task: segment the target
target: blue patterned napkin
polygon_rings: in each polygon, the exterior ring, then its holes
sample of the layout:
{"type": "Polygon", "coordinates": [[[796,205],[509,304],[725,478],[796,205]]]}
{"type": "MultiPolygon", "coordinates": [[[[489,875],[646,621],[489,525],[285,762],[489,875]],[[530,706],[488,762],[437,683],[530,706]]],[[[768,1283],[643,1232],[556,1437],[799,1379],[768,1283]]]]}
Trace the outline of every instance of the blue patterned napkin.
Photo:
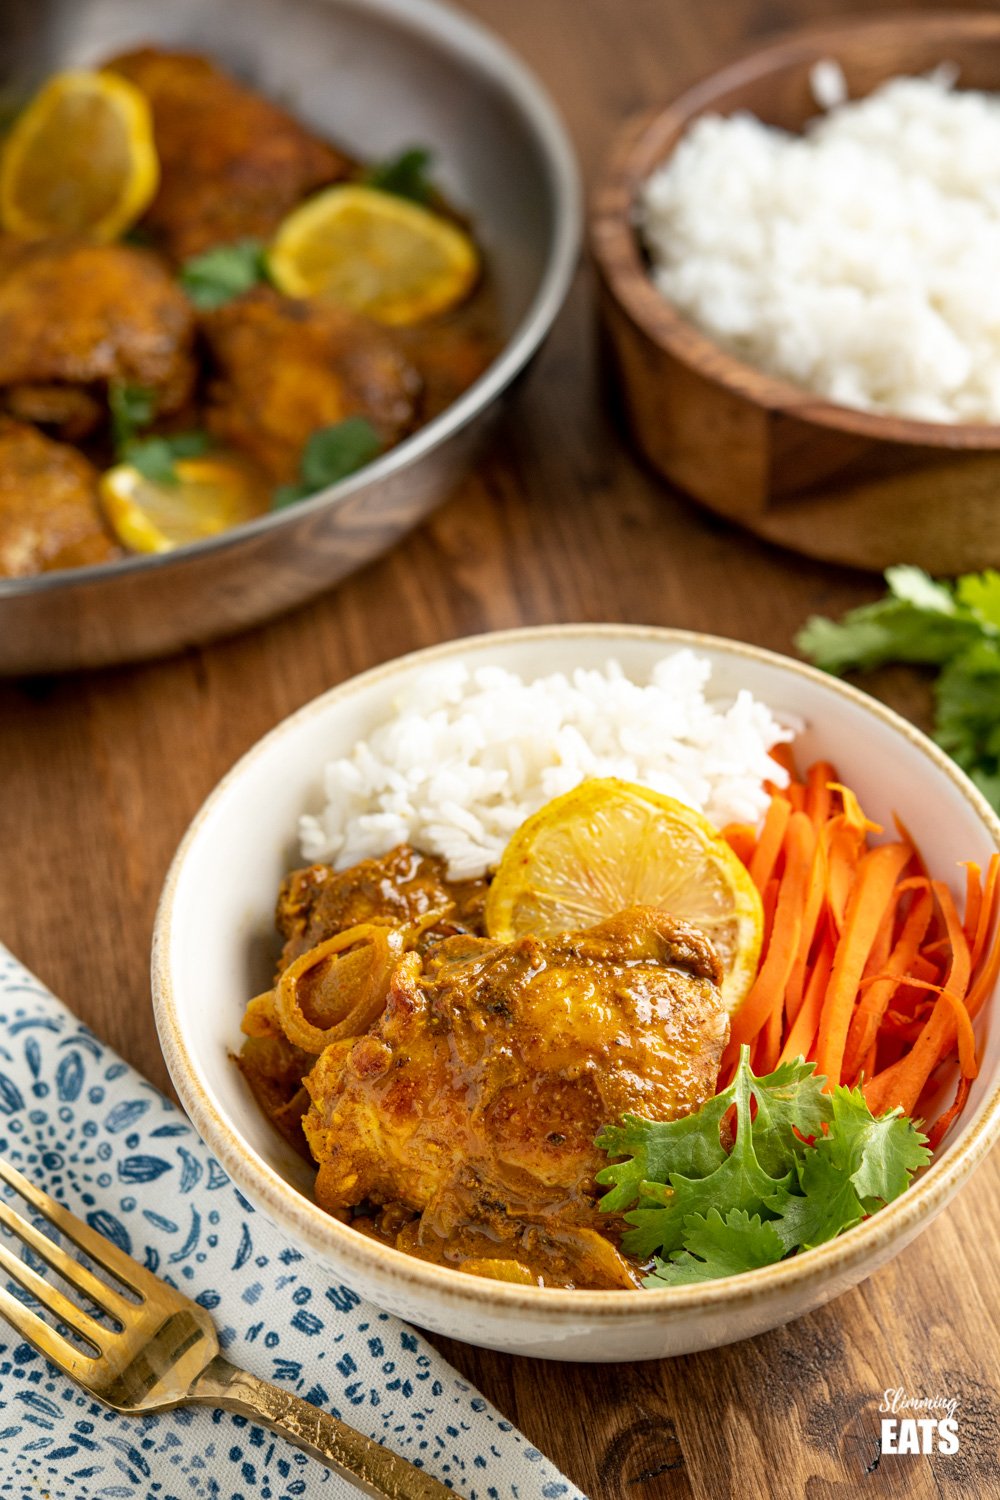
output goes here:
{"type": "MultiPolygon", "coordinates": [[[[586,1500],[416,1333],[311,1266],[237,1191],[179,1111],[97,1039],[0,945],[0,1154],[145,1265],[212,1311],[224,1352],[234,1363],[326,1407],[473,1500],[586,1500]]],[[[318,1494],[344,1500],[359,1493],[273,1434],[243,1417],[197,1407],[134,1420],[107,1411],[56,1372],[0,1318],[0,1496],[20,1500],[45,1495],[57,1500],[293,1500],[318,1494]]]]}

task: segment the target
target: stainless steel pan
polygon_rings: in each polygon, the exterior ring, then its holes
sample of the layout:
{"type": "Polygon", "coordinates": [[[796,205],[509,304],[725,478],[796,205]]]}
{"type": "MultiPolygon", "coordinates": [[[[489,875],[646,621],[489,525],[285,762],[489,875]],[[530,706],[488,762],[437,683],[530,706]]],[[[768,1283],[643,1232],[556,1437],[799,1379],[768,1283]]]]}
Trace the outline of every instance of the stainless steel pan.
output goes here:
{"type": "Polygon", "coordinates": [[[4,0],[0,40],[0,98],[6,103],[25,97],[50,70],[95,63],[117,49],[147,41],[208,51],[363,157],[378,158],[415,141],[432,147],[444,190],[471,215],[495,279],[508,342],[488,372],[441,416],[362,472],[300,504],[203,543],[170,553],[19,580],[0,580],[0,675],[59,670],[155,656],[257,623],[319,593],[393,544],[443,499],[470,464],[499,398],[539,348],[566,296],[579,246],[579,187],[575,161],[561,123],[541,88],[521,63],[483,28],[433,0],[170,0],[4,0]]]}

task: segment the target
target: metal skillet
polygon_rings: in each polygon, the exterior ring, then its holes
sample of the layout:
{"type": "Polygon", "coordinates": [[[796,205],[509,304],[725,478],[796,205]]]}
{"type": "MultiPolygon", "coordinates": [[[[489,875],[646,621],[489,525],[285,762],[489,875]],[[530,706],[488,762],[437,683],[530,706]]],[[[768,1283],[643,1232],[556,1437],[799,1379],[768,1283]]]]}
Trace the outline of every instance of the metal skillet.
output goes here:
{"type": "Polygon", "coordinates": [[[485,29],[433,0],[173,0],[168,7],[151,0],[7,0],[0,38],[0,102],[13,106],[54,69],[96,64],[116,51],[145,42],[205,51],[295,110],[306,122],[364,158],[377,159],[415,141],[431,147],[446,195],[469,215],[490,265],[506,341],[491,367],[451,407],[363,471],[299,504],[177,551],[19,579],[0,579],[0,676],[57,671],[153,657],[245,628],[315,596],[388,548],[440,503],[470,465],[503,395],[541,346],[566,296],[579,251],[579,187],[576,163],[561,122],[531,72],[485,29]]]}

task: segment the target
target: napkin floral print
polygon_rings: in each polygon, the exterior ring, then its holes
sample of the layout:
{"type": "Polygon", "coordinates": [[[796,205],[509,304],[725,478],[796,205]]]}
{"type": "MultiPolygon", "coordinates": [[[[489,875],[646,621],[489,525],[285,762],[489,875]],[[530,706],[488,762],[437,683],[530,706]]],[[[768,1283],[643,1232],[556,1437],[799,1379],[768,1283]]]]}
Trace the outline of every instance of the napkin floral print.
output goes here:
{"type": "MultiPolygon", "coordinates": [[[[328,1408],[473,1500],[585,1500],[580,1494],[415,1332],[365,1303],[348,1287],[329,1283],[236,1190],[178,1111],[88,1031],[0,946],[0,1154],[130,1254],[212,1311],[229,1359],[328,1408]]],[[[83,1500],[291,1500],[321,1491],[333,1500],[357,1493],[273,1434],[240,1416],[191,1408],[138,1420],[110,1413],[68,1382],[0,1320],[0,1496],[14,1500],[45,1494],[83,1500]]]]}

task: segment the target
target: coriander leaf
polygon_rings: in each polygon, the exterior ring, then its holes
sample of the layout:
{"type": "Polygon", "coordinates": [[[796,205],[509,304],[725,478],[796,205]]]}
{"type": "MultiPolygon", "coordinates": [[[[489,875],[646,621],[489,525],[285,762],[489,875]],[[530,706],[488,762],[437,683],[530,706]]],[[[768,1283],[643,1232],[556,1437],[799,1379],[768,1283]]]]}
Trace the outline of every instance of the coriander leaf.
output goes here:
{"type": "Polygon", "coordinates": [[[1000,773],[1000,642],[985,637],[957,656],[943,669],[935,688],[936,713],[935,738],[968,772],[977,773],[988,780],[1000,773]]]}
{"type": "Polygon", "coordinates": [[[989,569],[980,574],[970,574],[960,577],[956,583],[956,596],[960,604],[978,616],[983,623],[1000,631],[1000,571],[989,569]]]}
{"type": "Polygon", "coordinates": [[[132,465],[151,482],[170,485],[178,482],[174,464],[176,459],[197,456],[206,451],[209,446],[208,436],[202,432],[193,431],[170,436],[158,436],[127,443],[120,454],[122,461],[132,465]]]}
{"type": "Polygon", "coordinates": [[[897,565],[887,569],[884,575],[892,596],[896,599],[912,605],[921,610],[950,616],[956,613],[955,599],[947,585],[936,582],[922,569],[908,565],[897,565]]]}
{"type": "Polygon", "coordinates": [[[108,385],[108,399],[111,421],[112,438],[116,453],[120,455],[123,448],[133,440],[137,432],[151,423],[156,414],[156,394],[149,389],[135,385],[113,382],[108,385]]]}
{"type": "Polygon", "coordinates": [[[381,451],[381,441],[373,426],[364,417],[352,417],[331,426],[313,432],[305,446],[300,463],[300,476],[297,482],[278,487],[272,494],[272,509],[282,509],[340,481],[372,461],[381,451]]]}
{"type": "Polygon", "coordinates": [[[634,1115],[625,1115],[622,1125],[605,1127],[595,1143],[609,1155],[631,1158],[603,1168],[596,1176],[597,1184],[611,1188],[601,1199],[600,1208],[607,1212],[621,1212],[638,1202],[645,1184],[654,1183],[666,1184],[674,1171],[693,1177],[705,1177],[716,1169],[726,1158],[720,1135],[721,1121],[734,1100],[734,1087],[727,1089],[708,1101],[699,1110],[679,1119],[667,1122],[650,1121],[634,1115]]]}
{"type": "Polygon", "coordinates": [[[793,1127],[806,1137],[819,1137],[832,1115],[830,1096],[823,1092],[824,1078],[815,1074],[815,1065],[800,1058],[782,1065],[770,1074],[752,1080],[752,1092],[757,1110],[752,1124],[754,1152],[761,1167],[772,1176],[779,1176],[791,1168],[799,1154],[808,1148],[794,1133],[793,1127]]]}
{"type": "Polygon", "coordinates": [[[306,443],[301,462],[301,480],[313,490],[324,488],[350,475],[377,457],[381,449],[381,441],[372,424],[362,417],[351,417],[334,425],[315,431],[306,443]]]}
{"type": "Polygon", "coordinates": [[[890,1202],[904,1192],[914,1171],[931,1160],[924,1136],[917,1131],[911,1119],[898,1112],[891,1112],[876,1118],[872,1114],[860,1090],[837,1085],[832,1094],[833,1116],[828,1135],[817,1147],[817,1154],[825,1152],[849,1180],[862,1200],[890,1202]]]}
{"type": "Polygon", "coordinates": [[[259,239],[244,239],[231,244],[218,246],[185,261],[178,274],[180,285],[197,308],[206,311],[218,308],[267,278],[265,246],[259,239]]]}
{"type": "Polygon", "coordinates": [[[841,1166],[825,1148],[825,1143],[821,1143],[803,1154],[797,1170],[797,1190],[780,1192],[767,1202],[767,1208],[779,1216],[773,1220],[773,1228],[788,1252],[802,1248],[811,1248],[837,1236],[841,1232],[859,1222],[865,1216],[865,1209],[853,1185],[841,1166]]]}
{"type": "Polygon", "coordinates": [[[372,165],[363,176],[365,184],[385,192],[424,204],[428,203],[433,195],[433,186],[429,178],[427,170],[432,160],[432,154],[427,148],[416,146],[402,150],[397,156],[372,165]]]}
{"type": "Polygon", "coordinates": [[[632,1227],[622,1238],[622,1249],[644,1258],[655,1252],[669,1252],[682,1246],[684,1221],[690,1214],[706,1214],[710,1208],[722,1205],[728,1210],[738,1209],[757,1214],[770,1199],[793,1180],[790,1172],[776,1178],[763,1170],[755,1154],[750,1102],[753,1079],[749,1061],[749,1048],[744,1044],[732,1086],[737,1113],[737,1130],[732,1149],[719,1166],[707,1176],[692,1179],[675,1172],[671,1173],[669,1183],[671,1194],[668,1202],[652,1207],[639,1207],[624,1216],[632,1227]]]}
{"type": "Polygon", "coordinates": [[[684,1226],[684,1249],[667,1261],[657,1258],[655,1272],[643,1280],[646,1288],[689,1284],[739,1273],[776,1262],[785,1255],[785,1248],[773,1225],[739,1210],[732,1210],[724,1217],[713,1207],[706,1215],[689,1215],[684,1226]]]}
{"type": "Polygon", "coordinates": [[[821,617],[812,617],[795,638],[795,644],[802,653],[823,669],[837,675],[852,669],[870,669],[894,660],[938,665],[978,638],[980,626],[966,613],[949,615],[937,609],[923,610],[904,600],[889,598],[848,612],[839,624],[821,617]]]}
{"type": "Polygon", "coordinates": [[[1000,812],[1000,572],[993,570],[960,576],[953,587],[935,582],[918,569],[900,567],[887,570],[890,596],[847,613],[840,623],[820,617],[811,618],[795,639],[800,650],[822,668],[837,674],[898,661],[936,665],[942,669],[935,685],[935,739],[973,779],[1000,812]]]}

